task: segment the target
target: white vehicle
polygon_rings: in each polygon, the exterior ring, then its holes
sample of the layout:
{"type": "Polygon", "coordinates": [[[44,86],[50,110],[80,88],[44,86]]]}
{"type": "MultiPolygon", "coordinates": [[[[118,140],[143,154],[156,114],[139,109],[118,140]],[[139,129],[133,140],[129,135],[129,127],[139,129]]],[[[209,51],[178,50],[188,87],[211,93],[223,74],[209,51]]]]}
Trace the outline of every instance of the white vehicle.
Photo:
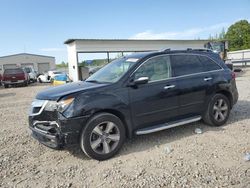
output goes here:
{"type": "Polygon", "coordinates": [[[29,81],[34,82],[38,81],[37,80],[37,74],[33,67],[24,67],[25,71],[27,72],[29,77],[29,81]]]}
{"type": "Polygon", "coordinates": [[[56,75],[65,74],[64,72],[58,71],[48,71],[48,72],[43,74],[39,76],[38,76],[37,80],[41,83],[50,83],[52,80],[56,75]]]}

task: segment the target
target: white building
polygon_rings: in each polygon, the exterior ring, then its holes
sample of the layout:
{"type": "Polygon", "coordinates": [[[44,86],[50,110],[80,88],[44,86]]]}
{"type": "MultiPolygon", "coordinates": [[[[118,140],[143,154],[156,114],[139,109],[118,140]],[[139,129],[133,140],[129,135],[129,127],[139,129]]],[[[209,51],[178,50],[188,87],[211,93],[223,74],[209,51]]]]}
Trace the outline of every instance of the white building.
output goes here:
{"type": "Polygon", "coordinates": [[[69,74],[70,78],[74,81],[80,80],[82,78],[80,68],[79,70],[78,53],[107,53],[107,58],[109,62],[109,53],[126,52],[141,52],[159,50],[166,48],[176,49],[199,48],[204,48],[207,43],[211,41],[207,40],[132,40],[120,39],[116,40],[108,39],[70,39],[64,42],[67,45],[68,55],[69,74]]]}
{"type": "Polygon", "coordinates": [[[248,49],[244,50],[232,51],[227,53],[228,59],[231,59],[232,61],[235,60],[242,60],[246,59],[250,60],[250,49],[248,49]]]}
{"type": "Polygon", "coordinates": [[[32,66],[38,73],[42,73],[52,69],[54,69],[56,68],[55,63],[55,57],[49,56],[40,55],[24,53],[19,53],[21,54],[16,54],[5,56],[0,57],[0,73],[3,72],[4,69],[9,68],[23,67],[28,66],[32,66]]]}

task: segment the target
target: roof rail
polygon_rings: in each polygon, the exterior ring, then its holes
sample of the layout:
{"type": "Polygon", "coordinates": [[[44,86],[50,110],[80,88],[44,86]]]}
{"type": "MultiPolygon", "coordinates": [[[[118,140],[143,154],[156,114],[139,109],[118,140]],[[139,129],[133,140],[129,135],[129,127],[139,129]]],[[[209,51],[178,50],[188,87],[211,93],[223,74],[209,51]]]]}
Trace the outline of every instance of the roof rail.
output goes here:
{"type": "Polygon", "coordinates": [[[197,51],[210,52],[214,52],[210,49],[205,48],[197,49],[187,48],[187,51],[197,51]]]}
{"type": "Polygon", "coordinates": [[[163,52],[171,51],[171,48],[164,48],[159,51],[163,52]]]}

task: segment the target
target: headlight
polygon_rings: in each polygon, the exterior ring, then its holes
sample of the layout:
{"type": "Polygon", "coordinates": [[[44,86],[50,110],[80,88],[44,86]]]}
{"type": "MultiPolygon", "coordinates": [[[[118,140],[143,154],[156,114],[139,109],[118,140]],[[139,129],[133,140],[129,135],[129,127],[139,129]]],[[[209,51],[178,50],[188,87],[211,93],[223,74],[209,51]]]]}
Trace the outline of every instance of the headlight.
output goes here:
{"type": "Polygon", "coordinates": [[[72,97],[67,98],[63,99],[57,103],[57,110],[60,112],[64,112],[67,108],[74,100],[74,98],[72,97]]]}
{"type": "Polygon", "coordinates": [[[57,102],[55,101],[48,101],[45,107],[45,110],[48,111],[53,111],[57,110],[57,102]]]}

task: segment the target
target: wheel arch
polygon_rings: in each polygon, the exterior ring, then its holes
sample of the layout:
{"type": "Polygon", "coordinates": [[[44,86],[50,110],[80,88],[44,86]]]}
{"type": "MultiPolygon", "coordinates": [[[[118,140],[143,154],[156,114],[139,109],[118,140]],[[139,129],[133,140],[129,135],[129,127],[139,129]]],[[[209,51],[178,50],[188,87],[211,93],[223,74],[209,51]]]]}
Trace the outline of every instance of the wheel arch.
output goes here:
{"type": "Polygon", "coordinates": [[[230,103],[230,108],[232,108],[233,104],[233,97],[231,93],[229,91],[225,90],[219,90],[215,93],[217,94],[221,94],[225,95],[228,99],[230,103]]]}

